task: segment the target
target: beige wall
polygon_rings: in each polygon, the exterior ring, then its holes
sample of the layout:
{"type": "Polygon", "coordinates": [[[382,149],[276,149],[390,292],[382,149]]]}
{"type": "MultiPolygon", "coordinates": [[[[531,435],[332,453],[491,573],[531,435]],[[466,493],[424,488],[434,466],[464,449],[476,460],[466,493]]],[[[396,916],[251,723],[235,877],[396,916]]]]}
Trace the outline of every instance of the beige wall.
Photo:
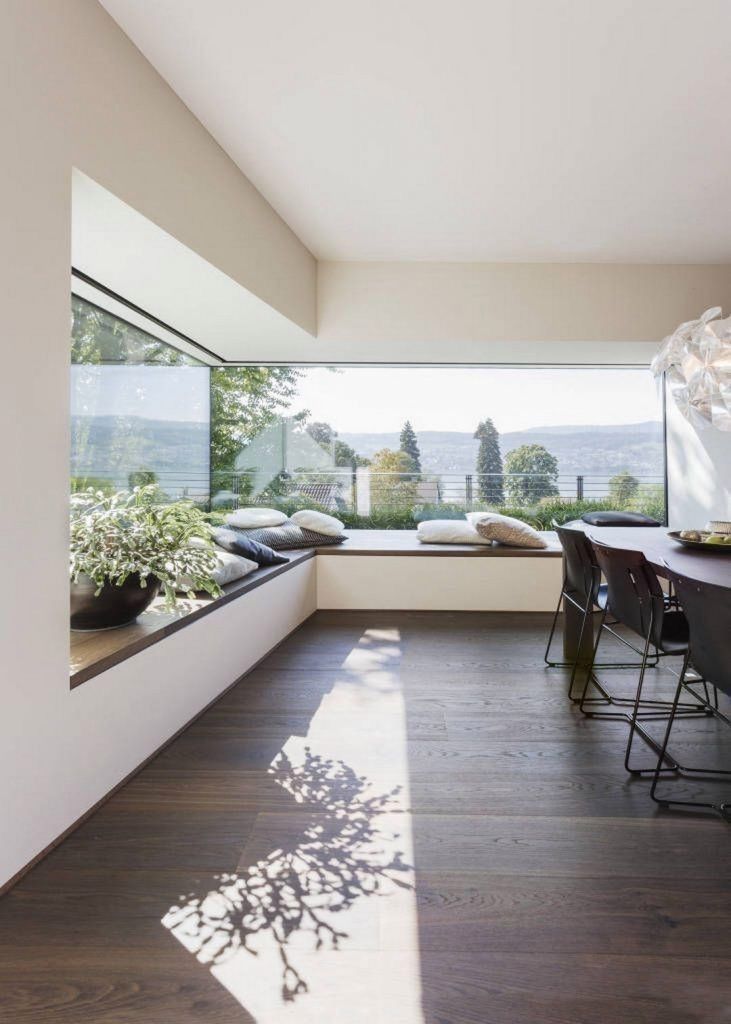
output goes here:
{"type": "Polygon", "coordinates": [[[0,417],[2,500],[0,504],[0,642],[0,884],[88,808],[159,742],[232,678],[230,659],[223,672],[201,653],[200,678],[181,672],[191,654],[161,666],[156,658],[118,675],[101,689],[92,682],[71,693],[68,687],[68,637],[67,522],[71,174],[75,165],[304,328],[315,329],[315,260],[234,166],[94,0],[4,0],[0,36],[0,62],[5,76],[0,98],[3,156],[0,166],[1,279],[3,287],[0,378],[0,417]],[[154,729],[145,722],[147,698],[154,704],[154,729]]]}
{"type": "Polygon", "coordinates": [[[662,337],[682,321],[695,316],[709,306],[719,304],[731,309],[731,266],[663,266],[601,264],[325,263],[318,265],[318,348],[324,352],[343,351],[352,359],[407,359],[444,360],[635,361],[647,359],[662,337]]]}

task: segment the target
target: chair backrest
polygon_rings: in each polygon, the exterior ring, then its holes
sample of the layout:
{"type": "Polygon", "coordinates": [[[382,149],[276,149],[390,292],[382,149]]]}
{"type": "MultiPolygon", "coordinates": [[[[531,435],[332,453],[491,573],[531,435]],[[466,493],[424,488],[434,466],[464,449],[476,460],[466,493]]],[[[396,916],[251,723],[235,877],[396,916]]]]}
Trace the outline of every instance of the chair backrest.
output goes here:
{"type": "Polygon", "coordinates": [[[583,605],[590,600],[595,603],[601,579],[601,572],[596,562],[592,546],[583,530],[553,525],[563,551],[564,560],[565,587],[574,594],[583,605]]]}
{"type": "Polygon", "coordinates": [[[690,663],[706,681],[712,683],[731,697],[731,588],[699,581],[671,572],[670,576],[688,621],[690,638],[690,663]]]}
{"type": "Polygon", "coordinates": [[[662,631],[664,608],[663,593],[656,574],[641,552],[607,546],[591,538],[596,560],[602,571],[607,582],[609,611],[618,620],[643,638],[649,637],[654,644],[658,642],[662,631]]]}
{"type": "Polygon", "coordinates": [[[585,513],[581,518],[588,525],[607,527],[637,526],[642,527],[660,527],[660,522],[653,518],[640,513],[633,512],[604,510],[585,513]]]}

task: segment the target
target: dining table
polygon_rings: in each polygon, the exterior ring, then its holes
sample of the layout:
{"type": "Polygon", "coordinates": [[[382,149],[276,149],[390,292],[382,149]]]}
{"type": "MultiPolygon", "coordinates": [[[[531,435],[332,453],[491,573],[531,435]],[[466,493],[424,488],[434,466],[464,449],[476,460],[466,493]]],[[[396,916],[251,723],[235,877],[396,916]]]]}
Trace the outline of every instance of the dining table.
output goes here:
{"type": "MultiPolygon", "coordinates": [[[[667,527],[600,527],[583,523],[575,525],[581,527],[589,538],[611,547],[629,549],[642,552],[659,577],[668,579],[672,573],[682,574],[702,583],[711,584],[731,589],[731,546],[725,551],[712,546],[705,549],[684,546],[670,536],[667,527]]],[[[574,661],[578,657],[580,665],[588,665],[591,660],[596,633],[592,630],[585,629],[582,636],[581,628],[583,613],[570,602],[564,601],[564,655],[567,661],[574,661]]]]}

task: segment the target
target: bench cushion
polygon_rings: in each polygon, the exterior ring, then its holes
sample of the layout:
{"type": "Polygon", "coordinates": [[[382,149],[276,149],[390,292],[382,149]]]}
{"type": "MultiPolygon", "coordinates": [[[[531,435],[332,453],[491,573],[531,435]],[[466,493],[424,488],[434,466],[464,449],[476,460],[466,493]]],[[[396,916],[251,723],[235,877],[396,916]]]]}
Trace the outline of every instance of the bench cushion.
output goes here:
{"type": "Polygon", "coordinates": [[[425,544],[458,544],[491,545],[492,541],[481,536],[468,520],[427,520],[419,523],[417,531],[418,540],[425,544]]]}

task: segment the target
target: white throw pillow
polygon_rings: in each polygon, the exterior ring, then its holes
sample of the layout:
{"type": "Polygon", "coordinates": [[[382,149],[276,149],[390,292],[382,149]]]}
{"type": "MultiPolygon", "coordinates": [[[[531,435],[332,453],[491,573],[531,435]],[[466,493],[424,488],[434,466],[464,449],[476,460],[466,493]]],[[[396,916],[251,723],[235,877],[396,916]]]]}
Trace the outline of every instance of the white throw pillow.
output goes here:
{"type": "Polygon", "coordinates": [[[482,537],[470,523],[464,520],[430,520],[419,523],[417,530],[417,537],[421,543],[477,545],[490,546],[492,542],[482,537]]]}
{"type": "Polygon", "coordinates": [[[472,512],[466,514],[466,518],[482,537],[505,545],[533,549],[543,549],[548,547],[547,541],[530,525],[512,517],[490,512],[472,512]]]}
{"type": "MultiPolygon", "coordinates": [[[[222,586],[244,577],[259,568],[257,563],[247,558],[227,551],[218,547],[214,548],[219,563],[211,575],[215,582],[222,586]]],[[[192,590],[192,581],[187,577],[180,577],[176,583],[176,590],[186,592],[192,590]]]]}
{"type": "Polygon", "coordinates": [[[287,519],[286,514],[277,509],[251,507],[236,510],[225,517],[226,524],[241,529],[252,529],[266,527],[274,527],[282,525],[287,519]]]}
{"type": "Polygon", "coordinates": [[[304,529],[327,536],[341,536],[344,529],[344,524],[334,517],[324,513],[313,510],[302,510],[295,513],[291,516],[291,521],[304,529]]]}

